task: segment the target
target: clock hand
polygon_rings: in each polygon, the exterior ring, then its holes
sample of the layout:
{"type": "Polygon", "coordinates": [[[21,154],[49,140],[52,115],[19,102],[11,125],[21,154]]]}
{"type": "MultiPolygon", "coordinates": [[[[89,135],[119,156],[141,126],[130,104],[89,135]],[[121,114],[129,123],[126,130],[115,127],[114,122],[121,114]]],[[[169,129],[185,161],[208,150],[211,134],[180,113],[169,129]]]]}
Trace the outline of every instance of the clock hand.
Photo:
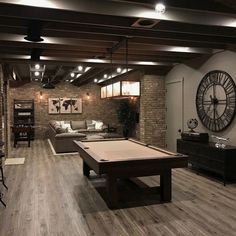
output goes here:
{"type": "Polygon", "coordinates": [[[226,105],[227,104],[227,100],[225,99],[220,99],[222,100],[218,100],[218,105],[226,105]]]}
{"type": "Polygon", "coordinates": [[[209,112],[212,105],[213,104],[210,104],[207,109],[206,112],[207,115],[208,113],[209,112]]]}
{"type": "Polygon", "coordinates": [[[205,105],[212,104],[212,101],[206,100],[202,103],[205,105]]]}
{"type": "Polygon", "coordinates": [[[216,94],[215,83],[213,83],[213,98],[215,99],[216,98],[216,94]]]}

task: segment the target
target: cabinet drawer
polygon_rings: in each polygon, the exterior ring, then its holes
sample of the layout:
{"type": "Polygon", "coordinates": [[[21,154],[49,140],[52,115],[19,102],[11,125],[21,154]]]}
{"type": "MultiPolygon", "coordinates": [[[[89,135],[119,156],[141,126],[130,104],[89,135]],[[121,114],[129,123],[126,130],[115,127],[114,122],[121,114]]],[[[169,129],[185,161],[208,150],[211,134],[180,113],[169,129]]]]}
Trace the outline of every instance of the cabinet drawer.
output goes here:
{"type": "Polygon", "coordinates": [[[201,148],[200,150],[199,148],[197,155],[204,157],[206,157],[210,159],[223,162],[224,160],[224,154],[220,149],[216,149],[210,148],[209,149],[205,148],[201,148]]]}
{"type": "Polygon", "coordinates": [[[190,163],[203,169],[209,170],[213,171],[217,173],[223,173],[224,171],[224,162],[212,159],[206,157],[194,156],[189,156],[189,161],[190,163]]]}
{"type": "Polygon", "coordinates": [[[180,153],[188,155],[196,153],[200,152],[199,151],[200,147],[199,147],[196,145],[186,145],[186,144],[182,142],[178,142],[177,145],[177,152],[180,153]]]}

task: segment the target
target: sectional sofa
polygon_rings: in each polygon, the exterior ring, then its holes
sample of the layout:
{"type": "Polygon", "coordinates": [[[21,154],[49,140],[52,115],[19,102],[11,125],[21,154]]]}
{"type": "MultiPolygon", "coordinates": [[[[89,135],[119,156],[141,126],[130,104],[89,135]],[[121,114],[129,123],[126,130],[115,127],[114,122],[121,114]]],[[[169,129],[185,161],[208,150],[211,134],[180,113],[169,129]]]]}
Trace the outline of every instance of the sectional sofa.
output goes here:
{"type": "Polygon", "coordinates": [[[108,133],[108,126],[103,123],[102,121],[92,120],[69,121],[62,121],[50,120],[49,125],[48,136],[55,151],[57,153],[73,152],[77,150],[73,141],[73,140],[92,139],[114,138],[121,137],[121,135],[114,133],[108,133]]]}

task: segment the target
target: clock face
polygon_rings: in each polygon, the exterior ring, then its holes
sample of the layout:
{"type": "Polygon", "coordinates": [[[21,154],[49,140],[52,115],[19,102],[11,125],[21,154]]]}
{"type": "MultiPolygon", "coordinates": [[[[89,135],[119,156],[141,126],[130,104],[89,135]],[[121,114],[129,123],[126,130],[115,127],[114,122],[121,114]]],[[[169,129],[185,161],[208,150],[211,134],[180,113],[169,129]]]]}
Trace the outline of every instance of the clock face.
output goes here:
{"type": "Polygon", "coordinates": [[[236,87],[234,82],[230,75],[227,72],[215,70],[208,73],[204,76],[200,83],[197,91],[196,100],[196,106],[198,115],[201,121],[205,127],[212,131],[217,132],[224,130],[232,121],[235,115],[236,107],[236,87]]]}

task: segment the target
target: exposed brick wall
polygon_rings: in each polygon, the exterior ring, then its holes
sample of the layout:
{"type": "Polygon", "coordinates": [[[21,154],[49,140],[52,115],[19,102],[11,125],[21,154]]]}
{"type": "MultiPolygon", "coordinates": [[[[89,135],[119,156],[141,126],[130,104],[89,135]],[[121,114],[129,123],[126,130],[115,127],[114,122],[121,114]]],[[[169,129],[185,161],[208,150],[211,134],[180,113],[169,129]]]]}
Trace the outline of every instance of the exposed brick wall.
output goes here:
{"type": "Polygon", "coordinates": [[[120,128],[120,124],[118,123],[117,118],[116,110],[120,101],[118,100],[108,100],[100,99],[100,86],[93,84],[89,84],[81,87],[77,87],[72,85],[68,83],[63,83],[57,84],[55,89],[49,90],[43,89],[39,83],[35,82],[32,82],[20,87],[10,89],[10,100],[11,124],[13,120],[13,99],[34,99],[35,103],[35,115],[36,137],[41,138],[47,136],[47,129],[49,120],[73,120],[94,119],[103,120],[107,124],[120,128]],[[83,104],[83,110],[82,114],[48,114],[48,98],[56,98],[59,97],[75,97],[82,98],[83,104]],[[43,98],[41,102],[39,98],[41,90],[43,94],[43,98]],[[90,95],[90,100],[87,99],[87,91],[90,95]]]}
{"type": "Polygon", "coordinates": [[[3,131],[2,127],[3,128],[2,126],[3,120],[2,121],[3,113],[2,101],[3,99],[3,78],[2,67],[0,63],[0,94],[1,92],[0,101],[0,140],[3,140],[3,131]]]}
{"type": "MultiPolygon", "coordinates": [[[[35,99],[35,115],[36,135],[37,138],[46,137],[48,124],[49,120],[53,119],[58,120],[72,120],[95,119],[99,119],[113,126],[118,127],[120,132],[122,130],[120,125],[117,120],[116,108],[119,106],[120,100],[112,100],[100,99],[100,86],[93,84],[89,84],[81,87],[77,87],[67,83],[61,83],[56,85],[56,89],[48,90],[43,89],[39,83],[33,82],[20,87],[10,89],[10,103],[11,123],[13,119],[12,115],[13,113],[13,99],[35,99]],[[78,97],[83,99],[83,114],[70,114],[48,115],[48,97],[78,97]],[[39,97],[41,90],[43,93],[43,98],[41,103],[39,97]],[[86,92],[89,92],[91,99],[87,100],[86,92]]],[[[149,75],[143,75],[141,73],[132,75],[141,80],[141,97],[135,101],[135,103],[140,114],[140,123],[136,125],[136,131],[134,134],[137,138],[144,142],[157,146],[164,147],[165,143],[165,88],[164,79],[161,77],[149,75]]]]}
{"type": "Polygon", "coordinates": [[[140,110],[140,120],[139,129],[138,133],[141,141],[147,143],[157,146],[161,147],[165,147],[165,127],[166,129],[165,120],[165,85],[164,80],[162,77],[150,75],[144,75],[141,81],[141,87],[140,110]]]}

